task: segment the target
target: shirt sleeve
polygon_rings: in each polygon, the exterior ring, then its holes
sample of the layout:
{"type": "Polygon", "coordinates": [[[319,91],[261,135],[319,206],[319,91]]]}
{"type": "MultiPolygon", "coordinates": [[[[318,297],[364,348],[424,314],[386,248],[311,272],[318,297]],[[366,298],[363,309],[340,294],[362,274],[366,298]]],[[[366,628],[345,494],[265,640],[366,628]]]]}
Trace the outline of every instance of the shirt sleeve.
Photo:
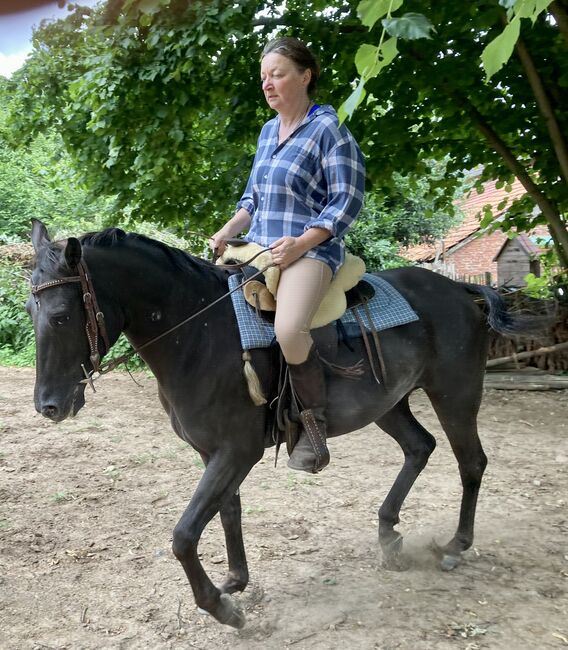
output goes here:
{"type": "Polygon", "coordinates": [[[243,208],[247,211],[252,218],[254,214],[255,210],[255,206],[253,197],[252,180],[256,162],[256,155],[255,155],[245,190],[239,201],[237,202],[236,206],[236,210],[243,208]]]}
{"type": "Polygon", "coordinates": [[[325,157],[322,164],[323,176],[327,184],[327,201],[323,210],[305,225],[304,231],[314,227],[326,229],[336,238],[342,238],[360,211],[363,204],[365,177],[365,169],[362,154],[355,140],[351,137],[345,137],[325,157]]]}

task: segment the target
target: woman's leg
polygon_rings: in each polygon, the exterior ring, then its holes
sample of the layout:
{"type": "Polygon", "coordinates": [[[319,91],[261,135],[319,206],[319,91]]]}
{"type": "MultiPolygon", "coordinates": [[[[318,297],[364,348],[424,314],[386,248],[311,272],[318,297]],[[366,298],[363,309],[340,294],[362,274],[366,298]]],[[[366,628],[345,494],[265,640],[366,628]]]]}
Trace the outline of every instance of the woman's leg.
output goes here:
{"type": "Polygon", "coordinates": [[[326,442],[326,387],[323,367],[314,346],[310,331],[311,322],[329,286],[332,276],[331,269],[325,264],[317,260],[302,258],[282,272],[277,293],[277,304],[275,320],[275,333],[288,364],[292,385],[301,409],[300,417],[303,427],[300,437],[290,456],[288,466],[294,469],[315,473],[324,468],[329,462],[329,453],[326,442]]]}
{"type": "Polygon", "coordinates": [[[330,267],[323,262],[309,258],[301,258],[281,272],[277,293],[277,304],[275,318],[275,334],[287,362],[291,364],[299,364],[307,359],[313,342],[310,332],[311,322],[331,282],[332,274],[330,267]]]}

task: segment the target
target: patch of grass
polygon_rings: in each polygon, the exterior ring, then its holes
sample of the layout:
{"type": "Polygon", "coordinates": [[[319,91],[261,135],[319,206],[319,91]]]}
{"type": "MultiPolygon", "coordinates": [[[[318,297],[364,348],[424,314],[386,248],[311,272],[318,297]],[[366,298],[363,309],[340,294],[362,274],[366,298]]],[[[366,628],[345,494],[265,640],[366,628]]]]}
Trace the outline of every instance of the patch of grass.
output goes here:
{"type": "Polygon", "coordinates": [[[10,528],[11,526],[9,520],[5,519],[0,519],[0,530],[6,530],[10,528]]]}
{"type": "Polygon", "coordinates": [[[194,452],[193,465],[201,469],[205,469],[205,465],[200,455],[196,452],[194,452]]]}
{"type": "Polygon", "coordinates": [[[113,482],[118,480],[120,478],[121,474],[120,469],[118,468],[114,465],[109,465],[103,470],[103,474],[110,478],[113,482]]]}
{"type": "Polygon", "coordinates": [[[76,498],[73,495],[63,490],[57,491],[50,496],[50,497],[54,502],[59,503],[70,501],[76,498]]]}
{"type": "Polygon", "coordinates": [[[159,457],[158,455],[152,452],[145,452],[138,454],[133,457],[133,461],[137,464],[142,465],[142,464],[151,463],[155,462],[159,457]]]}
{"type": "Polygon", "coordinates": [[[289,473],[287,477],[287,489],[290,490],[295,490],[297,486],[298,482],[296,475],[289,473]]]}

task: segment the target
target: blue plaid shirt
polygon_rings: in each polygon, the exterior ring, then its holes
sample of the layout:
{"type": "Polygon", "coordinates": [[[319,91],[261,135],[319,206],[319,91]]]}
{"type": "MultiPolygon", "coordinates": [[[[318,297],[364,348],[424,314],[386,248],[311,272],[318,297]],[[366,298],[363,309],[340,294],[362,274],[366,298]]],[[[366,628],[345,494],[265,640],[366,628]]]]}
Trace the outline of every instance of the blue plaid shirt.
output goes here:
{"type": "Polygon", "coordinates": [[[311,112],[288,139],[279,145],[278,136],[280,121],[278,116],[267,122],[263,127],[258,140],[257,149],[247,187],[236,208],[245,208],[251,216],[251,227],[245,238],[266,247],[283,236],[298,237],[310,228],[316,227],[329,230],[331,238],[307,252],[305,256],[323,261],[329,265],[335,274],[345,258],[343,237],[362,207],[365,175],[363,158],[357,143],[345,125],[338,126],[338,116],[332,106],[324,105],[311,112]]]}

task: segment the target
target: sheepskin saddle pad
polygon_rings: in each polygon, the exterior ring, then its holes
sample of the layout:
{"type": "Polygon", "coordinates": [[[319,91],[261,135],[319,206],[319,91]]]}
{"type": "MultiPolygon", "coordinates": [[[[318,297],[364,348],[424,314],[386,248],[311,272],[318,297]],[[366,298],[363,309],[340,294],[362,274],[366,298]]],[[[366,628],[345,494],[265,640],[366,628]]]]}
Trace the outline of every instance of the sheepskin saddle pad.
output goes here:
{"type": "MultiPolygon", "coordinates": [[[[346,292],[357,285],[365,273],[365,264],[362,259],[347,253],[345,261],[333,278],[329,288],[321,303],[319,308],[312,321],[311,328],[315,329],[328,324],[340,318],[345,312],[347,308],[346,292]]],[[[280,272],[279,267],[270,267],[264,273],[264,283],[258,280],[253,280],[247,283],[243,289],[244,297],[250,305],[263,311],[276,311],[276,295],[280,272]]],[[[225,252],[216,262],[222,264],[230,262],[246,262],[263,250],[257,243],[248,243],[240,246],[227,245],[225,252]]],[[[259,270],[264,269],[272,262],[272,256],[270,251],[265,251],[251,261],[250,265],[259,270]]]]}

